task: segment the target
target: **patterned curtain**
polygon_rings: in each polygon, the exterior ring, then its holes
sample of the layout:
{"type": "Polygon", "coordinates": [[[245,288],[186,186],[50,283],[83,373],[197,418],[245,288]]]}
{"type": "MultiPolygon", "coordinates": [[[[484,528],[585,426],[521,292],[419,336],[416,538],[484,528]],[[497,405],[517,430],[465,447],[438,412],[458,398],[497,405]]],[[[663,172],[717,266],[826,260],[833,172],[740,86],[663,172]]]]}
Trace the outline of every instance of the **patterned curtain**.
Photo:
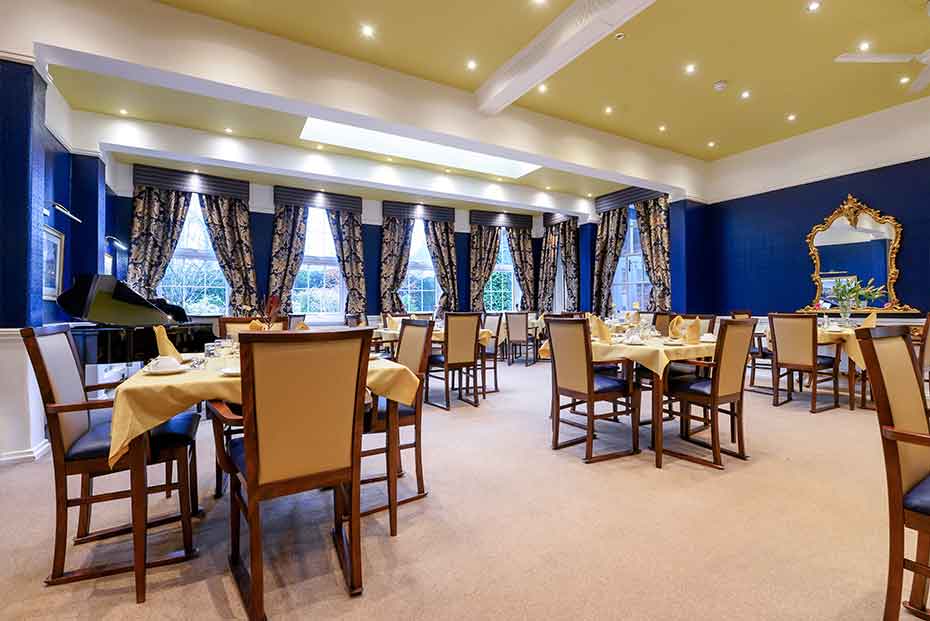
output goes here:
{"type": "Polygon", "coordinates": [[[281,305],[281,313],[290,313],[292,309],[291,295],[292,288],[303,259],[305,244],[308,207],[299,205],[276,205],[273,223],[271,265],[269,277],[269,297],[278,295],[281,305]]]}
{"type": "Polygon", "coordinates": [[[380,279],[382,312],[389,313],[404,313],[405,309],[398,292],[406,276],[408,267],[412,232],[415,220],[384,216],[382,228],[381,275],[380,279]]]}
{"type": "Polygon", "coordinates": [[[619,259],[624,243],[628,225],[628,207],[622,207],[602,213],[598,227],[595,248],[594,263],[593,313],[606,318],[612,314],[612,286],[619,259]]]}
{"type": "Polygon", "coordinates": [[[576,218],[571,218],[559,224],[559,244],[563,269],[566,298],[566,311],[574,312],[579,310],[579,302],[580,286],[578,252],[578,231],[576,218]]]}
{"type": "Polygon", "coordinates": [[[216,257],[230,288],[229,305],[233,316],[252,316],[258,314],[258,301],[248,205],[240,199],[220,196],[201,195],[200,199],[205,221],[216,257]]]}
{"type": "Polygon", "coordinates": [[[649,311],[667,312],[670,308],[669,225],[667,196],[635,203],[645,269],[652,285],[649,307],[649,311]]]}
{"type": "Polygon", "coordinates": [[[542,312],[553,312],[553,299],[557,270],[556,266],[559,246],[559,237],[560,225],[552,225],[547,227],[543,243],[539,271],[539,298],[537,311],[542,312]]]}
{"type": "Polygon", "coordinates": [[[427,246],[429,250],[435,270],[437,282],[442,290],[437,309],[437,318],[442,318],[446,312],[456,310],[458,306],[455,241],[454,234],[454,226],[453,222],[424,221],[427,246]]]}
{"type": "Polygon", "coordinates": [[[141,186],[136,188],[134,202],[130,252],[127,277],[128,285],[145,298],[156,298],[156,288],[163,278],[177,245],[190,204],[192,193],[188,192],[141,186]]]}
{"type": "Polygon", "coordinates": [[[495,267],[499,250],[500,236],[500,227],[471,225],[470,246],[470,288],[471,308],[472,312],[484,312],[485,308],[483,295],[485,287],[495,267]]]}
{"type": "Polygon", "coordinates": [[[364,274],[362,233],[360,217],[356,214],[344,210],[332,209],[327,211],[330,226],[334,238],[336,253],[347,290],[345,313],[365,315],[366,311],[366,292],[364,274]]]}
{"type": "Polygon", "coordinates": [[[522,292],[522,296],[519,307],[520,311],[530,311],[536,308],[536,298],[534,288],[534,271],[531,230],[527,228],[506,228],[510,251],[513,260],[514,270],[522,292]]]}

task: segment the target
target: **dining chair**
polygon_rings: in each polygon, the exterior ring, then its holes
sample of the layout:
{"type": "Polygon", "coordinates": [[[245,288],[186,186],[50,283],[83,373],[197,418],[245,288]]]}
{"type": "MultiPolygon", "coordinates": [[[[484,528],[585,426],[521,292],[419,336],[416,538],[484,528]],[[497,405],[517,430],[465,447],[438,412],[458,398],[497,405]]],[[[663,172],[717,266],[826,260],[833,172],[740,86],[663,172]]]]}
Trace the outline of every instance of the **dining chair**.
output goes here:
{"type": "Polygon", "coordinates": [[[122,381],[87,385],[70,327],[60,325],[21,329],[21,335],[37,381],[44,407],[49,441],[51,446],[55,497],[55,531],[52,570],[44,582],[48,585],[57,585],[134,571],[137,602],[145,601],[145,569],[186,561],[198,555],[193,545],[191,517],[198,503],[195,438],[200,416],[192,412],[180,414],[151,430],[147,438],[147,458],[143,464],[134,463],[132,454],[124,456],[111,467],[109,463],[113,399],[89,399],[87,393],[115,388],[122,381]],[[65,572],[66,543],[68,532],[68,508],[79,507],[75,545],[133,533],[133,563],[91,566],[65,572]],[[175,521],[181,522],[184,553],[147,561],[145,530],[175,521]],[[131,498],[132,524],[91,531],[90,527],[93,504],[131,498]],[[179,513],[149,520],[147,514],[147,494],[164,493],[168,488],[178,490],[179,513]],[[168,480],[162,485],[142,486],[139,468],[177,461],[178,483],[168,480]],[[131,488],[94,495],[94,478],[125,471],[130,471],[131,488]],[[80,495],[71,498],[68,491],[68,477],[80,475],[80,495]],[[139,538],[132,528],[141,523],[143,536],[139,538]]]}
{"type": "Polygon", "coordinates": [[[333,538],[349,593],[355,595],[362,593],[360,517],[360,466],[367,369],[372,328],[357,328],[323,332],[244,332],[240,338],[242,393],[241,416],[235,414],[222,402],[210,401],[216,450],[223,469],[230,475],[230,567],[250,620],[265,620],[264,596],[263,531],[260,504],[273,499],[316,489],[333,489],[334,521],[333,538]],[[240,556],[240,525],[243,512],[249,533],[249,564],[247,568],[240,556]],[[223,425],[240,424],[244,434],[226,442],[223,425]]]}
{"type": "Polygon", "coordinates": [[[410,313],[403,312],[399,313],[390,313],[383,312],[381,315],[381,326],[384,328],[389,328],[388,318],[400,319],[407,318],[411,317],[410,313]]]}
{"type": "Polygon", "coordinates": [[[409,314],[412,319],[421,320],[425,320],[434,321],[434,312],[413,312],[409,314]]]}
{"type": "Polygon", "coordinates": [[[709,370],[710,378],[696,375],[671,378],[667,389],[671,398],[679,403],[680,437],[684,440],[712,450],[713,461],[687,455],[678,456],[702,465],[723,469],[722,453],[745,460],[749,458],[746,452],[743,410],[744,402],[745,364],[753,339],[757,320],[753,319],[722,320],[717,338],[713,360],[693,360],[689,362],[695,366],[709,370]],[[737,451],[721,448],[719,428],[719,413],[730,416],[730,441],[737,443],[737,451]],[[694,418],[710,428],[711,444],[692,436],[691,422],[694,418]],[[702,417],[692,417],[691,405],[699,405],[704,413],[702,417]]]}
{"type": "Polygon", "coordinates": [[[485,313],[483,321],[483,327],[491,332],[491,336],[487,345],[483,346],[479,344],[482,367],[482,394],[485,399],[488,393],[494,393],[499,392],[498,363],[498,358],[500,357],[501,335],[501,329],[503,325],[503,313],[485,313]],[[494,385],[494,390],[487,390],[487,369],[489,361],[493,373],[494,385]]]}
{"type": "MultiPolygon", "coordinates": [[[[422,457],[422,413],[425,379],[434,326],[433,320],[423,320],[403,319],[401,326],[395,362],[405,366],[421,380],[412,405],[396,404],[398,429],[390,429],[388,423],[389,403],[384,397],[377,397],[364,415],[363,434],[385,434],[385,446],[362,450],[362,458],[383,455],[389,460],[388,447],[394,447],[398,471],[402,473],[401,455],[403,450],[414,449],[417,491],[415,495],[400,500],[396,499],[396,481],[390,481],[387,474],[360,480],[362,485],[386,481],[388,485],[388,503],[361,512],[362,517],[388,509],[390,513],[390,530],[392,536],[397,534],[397,506],[424,498],[427,494],[425,486],[422,457]],[[413,426],[414,438],[412,443],[401,444],[399,440],[399,428],[413,426]],[[390,439],[388,433],[394,434],[390,439]]],[[[391,472],[390,464],[386,463],[386,474],[391,472]]]]}
{"type": "Polygon", "coordinates": [[[919,366],[923,380],[930,382],[930,343],[928,343],[928,335],[930,335],[930,313],[927,314],[920,337],[918,350],[919,354],[919,366]]]}
{"type": "MultiPolygon", "coordinates": [[[[771,361],[773,357],[772,351],[764,345],[763,337],[762,333],[757,332],[754,336],[753,342],[750,348],[749,360],[750,374],[750,387],[755,386],[756,373],[759,360],[765,360],[769,363],[762,368],[771,368],[771,361]]],[[[736,319],[743,320],[752,318],[752,312],[749,310],[733,310],[731,313],[731,319],[736,319]]]]}
{"type": "Polygon", "coordinates": [[[529,329],[528,312],[505,312],[505,319],[507,335],[508,359],[508,366],[512,365],[517,356],[518,351],[522,353],[525,366],[529,366],[538,362],[538,344],[536,335],[529,329]],[[533,363],[529,361],[530,349],[533,353],[533,363]]]}
{"type": "Polygon", "coordinates": [[[871,382],[877,413],[886,474],[889,515],[889,553],[883,621],[892,621],[899,618],[905,568],[914,574],[909,599],[903,602],[904,608],[920,619],[930,619],[927,603],[930,562],[930,432],[921,368],[914,352],[910,334],[907,326],[886,326],[873,328],[857,328],[856,333],[871,382]],[[917,531],[916,555],[914,560],[905,557],[905,532],[908,528],[917,531]]]}
{"type": "Polygon", "coordinates": [[[713,333],[716,325],[716,315],[687,314],[683,314],[682,318],[688,321],[692,321],[696,319],[700,321],[700,331],[702,335],[704,334],[713,333]]]}
{"type": "Polygon", "coordinates": [[[781,378],[787,376],[787,401],[793,400],[794,382],[794,372],[799,372],[800,376],[798,390],[803,391],[803,374],[808,373],[811,377],[811,399],[810,412],[815,413],[839,407],[839,343],[835,347],[835,354],[831,356],[818,355],[817,316],[808,314],[779,313],[769,313],[769,321],[773,352],[772,384],[773,390],[773,406],[777,407],[786,402],[779,402],[781,378]],[[818,384],[829,380],[833,381],[833,390],[834,402],[832,407],[817,408],[818,384]]]}
{"type": "Polygon", "coordinates": [[[669,326],[671,319],[670,313],[662,312],[654,312],[652,322],[654,327],[659,333],[660,335],[665,337],[669,335],[669,326]]]}
{"type": "Polygon", "coordinates": [[[444,338],[441,353],[429,355],[428,369],[426,377],[426,402],[449,411],[451,405],[450,388],[450,371],[457,375],[458,383],[458,398],[475,407],[479,406],[478,366],[479,352],[478,336],[481,322],[481,313],[449,312],[445,314],[444,338]],[[444,383],[445,405],[429,400],[430,379],[440,379],[444,383]],[[472,386],[473,400],[468,399],[468,385],[472,386]],[[442,375],[434,375],[430,372],[442,370],[442,375]],[[465,392],[463,397],[463,385],[465,392]]]}
{"type": "MultiPolygon", "coordinates": [[[[252,321],[261,321],[261,318],[257,316],[243,317],[233,317],[227,316],[218,318],[218,326],[219,338],[236,340],[241,333],[250,331],[249,327],[252,321]]],[[[290,317],[284,316],[276,319],[272,325],[272,330],[279,331],[289,330],[290,317]]]]}
{"type": "MultiPolygon", "coordinates": [[[[638,383],[634,382],[630,373],[626,374],[627,380],[594,373],[589,322],[585,319],[556,318],[546,315],[545,320],[549,337],[552,374],[551,385],[552,389],[550,417],[552,422],[552,449],[557,450],[583,443],[586,445],[584,463],[593,463],[631,455],[639,453],[639,422],[641,395],[638,383]],[[601,420],[620,421],[617,417],[622,414],[628,414],[631,419],[631,450],[594,454],[595,422],[601,420]],[[560,443],[560,428],[562,424],[585,430],[586,434],[560,443]],[[586,418],[586,424],[564,418],[561,412],[566,409],[586,418]],[[608,413],[597,414],[595,408],[598,402],[611,403],[612,410],[608,413]],[[584,413],[573,409],[580,402],[586,405],[584,413]],[[569,403],[561,404],[562,397],[569,397],[569,403]]],[[[625,365],[632,366],[631,362],[625,360],[625,365]]]]}
{"type": "Polygon", "coordinates": [[[344,325],[348,327],[367,327],[367,316],[363,314],[359,313],[346,313],[345,316],[344,325]]]}

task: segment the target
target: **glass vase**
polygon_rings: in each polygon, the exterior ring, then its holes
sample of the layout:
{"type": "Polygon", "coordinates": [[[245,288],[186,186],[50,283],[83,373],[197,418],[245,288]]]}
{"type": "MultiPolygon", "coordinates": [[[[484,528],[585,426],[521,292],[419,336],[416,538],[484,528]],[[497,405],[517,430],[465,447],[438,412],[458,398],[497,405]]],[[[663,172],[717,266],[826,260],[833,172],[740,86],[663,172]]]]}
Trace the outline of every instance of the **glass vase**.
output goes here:
{"type": "Polygon", "coordinates": [[[839,302],[839,313],[842,320],[842,324],[846,327],[848,327],[852,324],[850,320],[852,308],[852,302],[848,300],[839,302]]]}

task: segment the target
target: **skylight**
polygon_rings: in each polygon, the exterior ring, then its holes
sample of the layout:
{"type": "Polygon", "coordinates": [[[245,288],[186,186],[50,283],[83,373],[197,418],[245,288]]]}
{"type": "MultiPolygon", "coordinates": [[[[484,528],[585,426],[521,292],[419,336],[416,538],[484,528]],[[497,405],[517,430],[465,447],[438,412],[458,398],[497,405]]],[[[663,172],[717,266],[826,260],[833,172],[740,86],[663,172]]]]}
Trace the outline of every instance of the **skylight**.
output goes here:
{"type": "Polygon", "coordinates": [[[510,178],[519,178],[540,168],[540,166],[520,161],[437,144],[425,141],[339,123],[308,117],[299,138],[304,140],[360,150],[463,170],[510,178]]]}

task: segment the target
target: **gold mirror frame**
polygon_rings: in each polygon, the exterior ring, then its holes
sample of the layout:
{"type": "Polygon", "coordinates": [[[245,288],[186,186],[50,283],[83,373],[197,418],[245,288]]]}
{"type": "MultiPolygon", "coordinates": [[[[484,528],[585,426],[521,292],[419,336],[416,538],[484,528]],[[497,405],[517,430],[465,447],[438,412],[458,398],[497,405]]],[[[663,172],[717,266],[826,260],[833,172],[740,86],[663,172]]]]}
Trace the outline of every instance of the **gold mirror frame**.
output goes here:
{"type": "MultiPolygon", "coordinates": [[[[803,308],[799,312],[825,312],[815,307],[822,297],[823,289],[820,273],[821,265],[819,252],[814,243],[814,239],[817,234],[826,231],[838,218],[845,217],[852,227],[856,227],[860,215],[869,215],[877,224],[890,224],[895,232],[888,254],[888,274],[886,286],[887,305],[877,308],[871,307],[860,309],[872,312],[899,313],[915,313],[919,311],[908,305],[901,304],[897,297],[894,286],[899,276],[899,271],[896,265],[896,258],[900,248],[902,227],[894,217],[882,214],[862,203],[849,194],[844,202],[820,224],[813,227],[806,238],[814,269],[811,278],[816,287],[815,296],[811,304],[803,308]]],[[[835,308],[826,312],[839,312],[835,308]]]]}

